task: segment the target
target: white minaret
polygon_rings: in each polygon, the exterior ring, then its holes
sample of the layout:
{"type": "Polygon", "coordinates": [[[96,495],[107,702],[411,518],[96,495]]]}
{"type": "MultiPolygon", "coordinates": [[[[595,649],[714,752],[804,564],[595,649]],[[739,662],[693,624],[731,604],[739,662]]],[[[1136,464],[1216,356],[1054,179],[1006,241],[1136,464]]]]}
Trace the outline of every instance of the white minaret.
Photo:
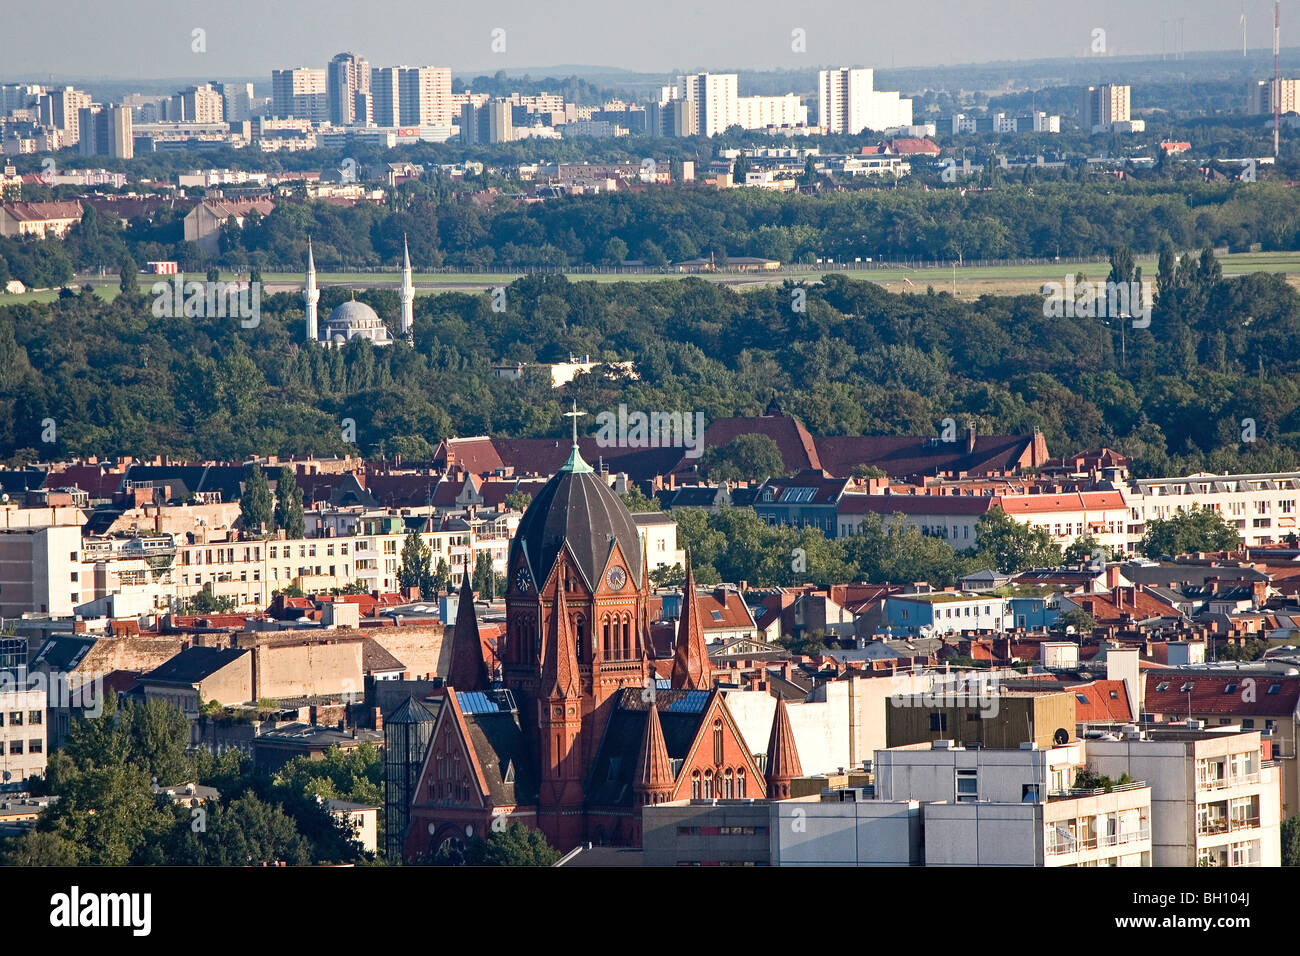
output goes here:
{"type": "Polygon", "coordinates": [[[320,293],[316,284],[316,274],[311,247],[311,242],[309,237],[309,249],[306,282],[303,292],[306,318],[305,333],[308,341],[318,341],[318,315],[317,310],[320,293]]]}
{"type": "Polygon", "coordinates": [[[404,257],[402,279],[402,284],[400,292],[401,306],[401,333],[408,343],[412,341],[413,309],[415,291],[406,240],[404,236],[404,257]]]}

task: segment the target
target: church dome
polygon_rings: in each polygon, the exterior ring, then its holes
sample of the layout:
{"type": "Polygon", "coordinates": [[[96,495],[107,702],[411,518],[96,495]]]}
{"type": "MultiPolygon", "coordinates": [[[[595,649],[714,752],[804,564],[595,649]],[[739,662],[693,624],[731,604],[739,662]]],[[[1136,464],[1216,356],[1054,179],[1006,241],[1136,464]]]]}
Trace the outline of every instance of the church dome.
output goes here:
{"type": "Polygon", "coordinates": [[[626,561],[629,583],[639,586],[642,560],[640,536],[631,514],[622,501],[579,455],[575,446],[569,460],[546,484],[532,501],[522,517],[511,546],[511,568],[515,567],[520,548],[527,554],[536,589],[543,586],[566,539],[587,584],[594,589],[599,583],[614,542],[618,543],[626,561]]]}

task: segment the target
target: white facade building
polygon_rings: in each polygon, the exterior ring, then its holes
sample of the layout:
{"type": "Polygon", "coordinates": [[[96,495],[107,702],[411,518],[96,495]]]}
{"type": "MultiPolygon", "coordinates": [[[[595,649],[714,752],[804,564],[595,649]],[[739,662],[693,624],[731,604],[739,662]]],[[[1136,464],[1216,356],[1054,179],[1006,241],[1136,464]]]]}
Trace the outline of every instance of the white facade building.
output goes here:
{"type": "Polygon", "coordinates": [[[819,113],[818,123],[827,134],[857,135],[865,130],[880,131],[895,127],[910,126],[913,121],[912,99],[901,98],[899,92],[874,91],[874,71],[869,68],[840,68],[820,71],[818,77],[819,113]]]}

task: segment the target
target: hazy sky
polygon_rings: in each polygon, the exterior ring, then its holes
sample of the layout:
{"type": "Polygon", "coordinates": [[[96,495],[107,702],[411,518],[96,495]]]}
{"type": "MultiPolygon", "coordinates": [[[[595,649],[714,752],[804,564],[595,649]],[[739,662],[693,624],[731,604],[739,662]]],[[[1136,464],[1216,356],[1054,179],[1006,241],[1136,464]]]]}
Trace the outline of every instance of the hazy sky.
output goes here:
{"type": "MultiPolygon", "coordinates": [[[[1163,42],[1172,51],[1175,21],[1182,19],[1182,44],[1185,51],[1239,49],[1242,41],[1239,19],[1244,8],[1250,48],[1271,48],[1272,0],[967,0],[733,0],[709,5],[696,0],[650,0],[625,4],[608,0],[500,0],[476,3],[417,0],[228,0],[216,4],[186,0],[65,0],[54,5],[0,0],[0,80],[20,76],[234,76],[267,77],[272,68],[297,65],[323,66],[333,54],[347,49],[365,56],[374,65],[448,65],[458,72],[579,64],[666,73],[678,68],[784,69],[837,63],[881,68],[1092,55],[1094,28],[1104,29],[1107,52],[1113,55],[1160,54],[1163,42]],[[791,52],[791,30],[806,32],[806,53],[791,52]],[[505,29],[505,53],[491,52],[491,31],[505,29]],[[206,53],[192,52],[192,30],[206,30],[206,53]]],[[[1300,45],[1300,3],[1284,2],[1282,45],[1300,45]]]]}

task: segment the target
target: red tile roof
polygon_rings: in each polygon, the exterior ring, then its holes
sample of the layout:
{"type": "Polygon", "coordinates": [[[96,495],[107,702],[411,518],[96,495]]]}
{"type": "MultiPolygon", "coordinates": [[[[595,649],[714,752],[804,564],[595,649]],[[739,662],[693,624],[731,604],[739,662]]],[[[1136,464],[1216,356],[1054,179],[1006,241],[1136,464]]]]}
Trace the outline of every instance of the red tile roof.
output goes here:
{"type": "Polygon", "coordinates": [[[1067,689],[1076,697],[1076,722],[1126,722],[1134,719],[1128,696],[1125,682],[1121,680],[1110,680],[1100,679],[1087,684],[1073,686],[1067,689]],[[1080,696],[1086,700],[1079,700],[1080,696]]]}
{"type": "Polygon", "coordinates": [[[1288,677],[1260,672],[1227,675],[1214,673],[1167,669],[1145,674],[1145,693],[1144,710],[1149,713],[1170,717],[1184,718],[1190,713],[1194,718],[1202,715],[1287,717],[1295,715],[1300,704],[1300,677],[1288,677]]]}

